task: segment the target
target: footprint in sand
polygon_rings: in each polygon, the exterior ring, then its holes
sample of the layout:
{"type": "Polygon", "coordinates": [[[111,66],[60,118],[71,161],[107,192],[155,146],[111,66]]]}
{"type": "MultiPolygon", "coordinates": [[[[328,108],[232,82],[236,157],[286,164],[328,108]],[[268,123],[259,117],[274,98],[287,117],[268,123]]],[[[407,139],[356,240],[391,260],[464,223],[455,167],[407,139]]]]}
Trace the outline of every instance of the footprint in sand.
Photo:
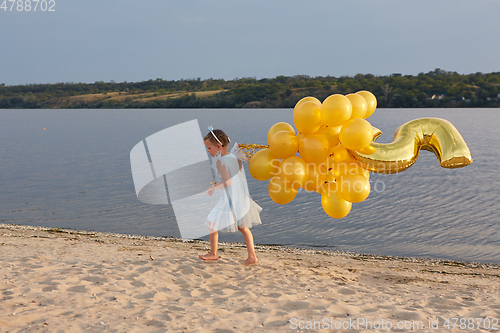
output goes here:
{"type": "Polygon", "coordinates": [[[53,284],[55,285],[50,285],[46,287],[45,287],[41,290],[44,292],[50,292],[54,290],[58,290],[58,289],[57,285],[53,284]]]}
{"type": "Polygon", "coordinates": [[[180,277],[177,277],[174,282],[179,286],[189,285],[188,284],[188,282],[180,277]]]}
{"type": "Polygon", "coordinates": [[[170,306],[167,306],[168,309],[172,311],[185,311],[185,309],[174,305],[170,306]]]}
{"type": "Polygon", "coordinates": [[[233,297],[239,297],[248,295],[248,292],[247,292],[243,290],[239,290],[241,291],[237,291],[230,296],[233,297]]]}
{"type": "Polygon", "coordinates": [[[169,312],[163,312],[165,313],[153,314],[154,318],[158,318],[165,321],[172,321],[172,317],[167,313],[169,312]]]}
{"type": "Polygon", "coordinates": [[[289,325],[289,321],[287,320],[274,320],[276,321],[265,322],[263,327],[266,328],[275,328],[279,327],[288,326],[289,325]]]}
{"type": "Polygon", "coordinates": [[[392,314],[391,317],[395,319],[406,321],[416,320],[420,320],[421,319],[419,314],[416,312],[404,311],[400,311],[392,314]]]}
{"type": "Polygon", "coordinates": [[[288,302],[284,304],[280,307],[283,310],[288,311],[292,311],[305,309],[309,308],[310,304],[309,302],[301,301],[291,301],[293,302],[288,302]]]}
{"type": "Polygon", "coordinates": [[[195,272],[193,267],[189,265],[180,265],[179,268],[181,274],[183,275],[194,274],[194,272],[195,272]]]}
{"type": "Polygon", "coordinates": [[[450,299],[440,297],[440,296],[429,297],[427,306],[439,311],[454,310],[461,310],[464,306],[464,304],[458,302],[450,299]]]}
{"type": "Polygon", "coordinates": [[[179,291],[181,295],[181,296],[186,297],[192,297],[193,295],[192,296],[192,291],[189,287],[189,286],[185,287],[182,287],[179,291]]]}
{"type": "Polygon", "coordinates": [[[193,305],[196,300],[197,302],[197,299],[193,298],[183,298],[179,299],[180,304],[181,303],[185,303],[185,305],[189,306],[193,305]]]}
{"type": "Polygon", "coordinates": [[[202,276],[203,278],[208,279],[212,278],[212,274],[208,273],[204,271],[198,271],[198,274],[202,276]]]}
{"type": "Polygon", "coordinates": [[[130,280],[136,280],[134,279],[138,277],[141,275],[137,274],[130,274],[126,276],[125,279],[130,280]]]}
{"type": "Polygon", "coordinates": [[[392,310],[396,308],[396,306],[394,305],[383,305],[379,306],[379,308],[388,310],[392,310]]]}
{"type": "Polygon", "coordinates": [[[205,291],[200,294],[196,296],[199,298],[202,299],[209,299],[213,296],[212,291],[205,291]]]}
{"type": "Polygon", "coordinates": [[[147,326],[162,328],[166,327],[164,326],[166,325],[161,322],[156,320],[148,320],[143,323],[147,326]]]}
{"type": "Polygon", "coordinates": [[[217,306],[222,304],[228,300],[227,298],[213,298],[212,300],[212,304],[217,306]]]}
{"type": "Polygon", "coordinates": [[[74,292],[78,292],[83,293],[87,292],[87,290],[86,286],[82,285],[78,285],[80,286],[74,286],[66,289],[66,291],[74,292]]]}
{"type": "Polygon", "coordinates": [[[81,279],[90,282],[91,282],[95,285],[101,284],[101,285],[108,282],[108,280],[107,279],[96,276],[88,276],[81,279]]]}
{"type": "Polygon", "coordinates": [[[339,288],[337,292],[341,294],[347,295],[351,295],[356,294],[356,291],[346,288],[339,288]]]}
{"type": "Polygon", "coordinates": [[[136,271],[141,274],[146,272],[152,269],[152,267],[139,267],[141,268],[137,268],[136,271]]]}
{"type": "Polygon", "coordinates": [[[140,281],[136,280],[133,281],[129,283],[132,284],[130,285],[137,287],[142,287],[146,286],[146,284],[140,281]]]}
{"type": "Polygon", "coordinates": [[[224,287],[227,289],[229,289],[235,291],[239,291],[241,288],[232,284],[228,284],[228,285],[224,287]]]}
{"type": "Polygon", "coordinates": [[[376,308],[369,308],[361,310],[361,312],[366,313],[371,313],[376,312],[380,309],[376,308]]]}
{"type": "Polygon", "coordinates": [[[136,295],[135,298],[138,299],[152,299],[156,293],[156,291],[150,291],[152,292],[147,292],[143,294],[136,295]]]}
{"type": "Polygon", "coordinates": [[[257,312],[254,308],[250,307],[243,307],[241,308],[240,308],[234,311],[235,314],[239,313],[250,312],[257,312]]]}

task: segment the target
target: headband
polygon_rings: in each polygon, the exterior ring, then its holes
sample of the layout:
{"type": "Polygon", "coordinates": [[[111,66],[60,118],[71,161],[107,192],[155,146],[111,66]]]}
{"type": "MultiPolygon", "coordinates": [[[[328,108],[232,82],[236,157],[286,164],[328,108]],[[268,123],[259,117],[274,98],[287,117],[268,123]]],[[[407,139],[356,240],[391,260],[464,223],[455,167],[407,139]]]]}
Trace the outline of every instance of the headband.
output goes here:
{"type": "MultiPolygon", "coordinates": [[[[208,130],[211,132],[214,137],[218,142],[221,146],[225,146],[222,143],[214,133],[213,130],[214,130],[213,126],[208,126],[208,130]]],[[[228,139],[229,143],[231,142],[229,138],[228,136],[228,139]]]]}

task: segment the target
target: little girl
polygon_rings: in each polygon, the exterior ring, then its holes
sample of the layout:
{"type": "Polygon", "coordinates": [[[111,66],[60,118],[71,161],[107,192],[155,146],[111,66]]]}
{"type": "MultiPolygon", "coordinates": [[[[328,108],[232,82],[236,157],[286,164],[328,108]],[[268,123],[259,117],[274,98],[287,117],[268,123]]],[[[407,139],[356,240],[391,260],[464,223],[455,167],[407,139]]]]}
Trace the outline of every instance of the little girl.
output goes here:
{"type": "Polygon", "coordinates": [[[228,146],[230,140],[222,130],[216,129],[209,127],[210,132],[204,137],[204,142],[210,155],[213,157],[212,162],[212,167],[216,173],[215,184],[207,190],[207,194],[212,195],[216,190],[221,196],[217,204],[209,214],[206,223],[209,228],[211,251],[204,255],[199,255],[199,258],[206,260],[216,260],[219,258],[218,253],[218,231],[223,231],[235,232],[237,228],[243,235],[245,243],[247,247],[248,257],[243,264],[248,265],[258,262],[255,252],[253,238],[250,228],[254,225],[262,224],[260,217],[261,207],[252,200],[248,192],[248,187],[242,161],[247,158],[236,143],[229,153],[228,146]]]}

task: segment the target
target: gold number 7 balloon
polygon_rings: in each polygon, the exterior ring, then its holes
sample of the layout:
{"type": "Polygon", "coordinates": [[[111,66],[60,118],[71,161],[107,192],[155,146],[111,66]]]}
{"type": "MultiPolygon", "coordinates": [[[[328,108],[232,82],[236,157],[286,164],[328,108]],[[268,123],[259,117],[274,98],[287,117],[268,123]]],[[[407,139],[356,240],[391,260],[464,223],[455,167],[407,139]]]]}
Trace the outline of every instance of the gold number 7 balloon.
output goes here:
{"type": "MultiPolygon", "coordinates": [[[[421,118],[407,122],[395,130],[394,139],[391,143],[384,144],[372,142],[371,146],[375,147],[375,152],[371,154],[363,154],[354,150],[348,150],[349,154],[365,168],[369,171],[377,173],[397,173],[405,170],[414,164],[418,157],[420,150],[422,149],[434,152],[441,166],[447,168],[460,168],[468,165],[473,162],[469,148],[459,132],[452,123],[446,120],[438,118],[421,118]]],[[[374,142],[381,133],[379,130],[374,128],[374,142]]]]}

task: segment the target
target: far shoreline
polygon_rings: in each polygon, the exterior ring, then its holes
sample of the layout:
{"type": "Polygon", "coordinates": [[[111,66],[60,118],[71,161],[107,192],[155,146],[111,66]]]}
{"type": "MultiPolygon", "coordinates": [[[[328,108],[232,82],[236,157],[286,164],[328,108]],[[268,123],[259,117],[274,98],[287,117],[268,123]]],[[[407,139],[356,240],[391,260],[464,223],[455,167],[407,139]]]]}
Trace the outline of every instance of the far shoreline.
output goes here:
{"type": "Polygon", "coordinates": [[[281,76],[259,79],[249,77],[230,80],[220,79],[195,79],[167,80],[160,78],[139,82],[109,82],[97,81],[93,83],[58,83],[15,85],[6,85],[0,82],[0,108],[93,108],[97,109],[118,108],[248,108],[256,107],[269,108],[293,108],[300,99],[307,96],[314,96],[321,101],[334,94],[345,95],[365,90],[374,94],[379,108],[393,108],[408,107],[412,108],[447,107],[500,107],[500,95],[497,87],[500,82],[500,72],[461,74],[436,68],[435,70],[415,75],[408,75],[401,73],[379,76],[371,74],[357,74],[353,76],[321,76],[313,77],[306,75],[281,76]]]}

